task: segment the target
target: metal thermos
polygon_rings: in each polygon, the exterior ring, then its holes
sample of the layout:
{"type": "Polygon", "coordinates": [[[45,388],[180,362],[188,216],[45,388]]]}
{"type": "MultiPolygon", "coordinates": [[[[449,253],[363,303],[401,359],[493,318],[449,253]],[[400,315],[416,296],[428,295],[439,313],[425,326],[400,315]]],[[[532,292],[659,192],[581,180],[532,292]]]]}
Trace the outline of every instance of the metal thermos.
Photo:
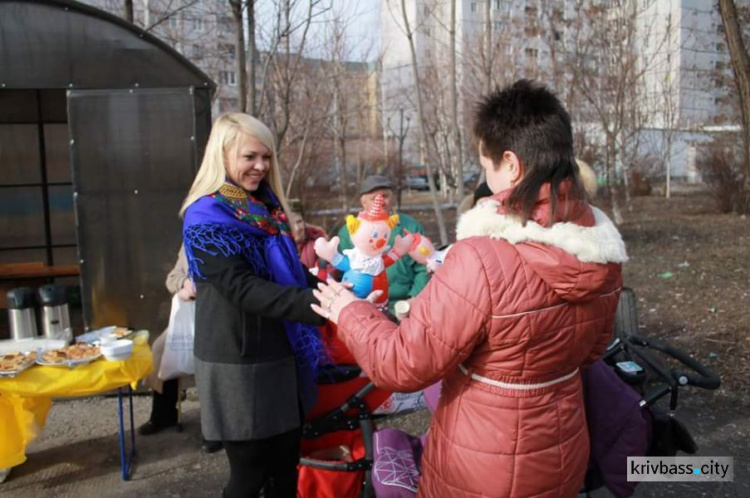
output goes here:
{"type": "Polygon", "coordinates": [[[70,325],[69,312],[65,287],[56,285],[46,285],[39,288],[39,300],[42,307],[42,329],[45,337],[53,339],[60,339],[69,334],[70,325]]]}
{"type": "Polygon", "coordinates": [[[25,286],[8,291],[7,296],[7,303],[10,325],[11,338],[17,340],[27,338],[33,338],[38,336],[34,300],[34,290],[25,286]]]}

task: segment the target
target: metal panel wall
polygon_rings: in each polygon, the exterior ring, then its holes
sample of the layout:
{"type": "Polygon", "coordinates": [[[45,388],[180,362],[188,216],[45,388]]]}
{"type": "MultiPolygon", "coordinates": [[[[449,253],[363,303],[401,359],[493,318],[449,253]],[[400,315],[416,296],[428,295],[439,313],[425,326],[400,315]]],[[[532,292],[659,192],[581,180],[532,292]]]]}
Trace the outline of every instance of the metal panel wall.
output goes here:
{"type": "Polygon", "coordinates": [[[206,111],[197,108],[192,88],[152,90],[74,90],[67,92],[77,229],[81,272],[84,319],[88,328],[115,324],[148,329],[155,335],[167,322],[169,296],[164,286],[165,276],[174,265],[181,240],[181,221],[178,216],[178,210],[192,182],[197,165],[196,143],[206,139],[195,135],[195,117],[206,111]]]}
{"type": "Polygon", "coordinates": [[[201,87],[213,89],[213,82],[199,69],[161,40],[125,21],[100,10],[75,2],[63,0],[0,0],[0,89],[45,88],[112,88],[201,87]]]}

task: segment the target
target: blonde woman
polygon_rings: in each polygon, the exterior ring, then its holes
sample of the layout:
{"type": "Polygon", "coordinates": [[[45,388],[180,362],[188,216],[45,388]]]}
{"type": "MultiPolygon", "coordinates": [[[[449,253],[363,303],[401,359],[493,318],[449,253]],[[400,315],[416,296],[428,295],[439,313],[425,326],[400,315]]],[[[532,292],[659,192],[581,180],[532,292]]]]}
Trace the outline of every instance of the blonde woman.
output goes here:
{"type": "Polygon", "coordinates": [[[270,130],[258,120],[246,114],[232,113],[220,116],[213,125],[202,164],[181,211],[184,218],[183,236],[190,275],[196,285],[196,327],[194,352],[197,385],[201,402],[202,429],[206,439],[223,440],[230,466],[230,478],[223,492],[226,497],[256,497],[263,488],[266,497],[296,497],[299,444],[304,413],[312,407],[316,395],[315,373],[323,349],[316,326],[324,322],[310,310],[310,304],[317,302],[309,288],[315,281],[300,263],[287,221],[287,205],[281,186],[274,142],[270,130]]]}

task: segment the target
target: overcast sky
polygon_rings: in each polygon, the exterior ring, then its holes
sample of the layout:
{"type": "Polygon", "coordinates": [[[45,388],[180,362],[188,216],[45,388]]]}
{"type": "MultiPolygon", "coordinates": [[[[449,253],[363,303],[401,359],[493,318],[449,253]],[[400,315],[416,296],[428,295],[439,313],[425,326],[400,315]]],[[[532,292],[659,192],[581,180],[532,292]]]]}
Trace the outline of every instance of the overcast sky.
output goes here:
{"type": "MultiPolygon", "coordinates": [[[[322,42],[325,38],[325,31],[329,25],[328,21],[336,16],[340,16],[347,20],[347,29],[349,58],[353,60],[376,60],[380,47],[380,10],[381,0],[324,0],[332,5],[331,10],[322,15],[311,29],[309,40],[318,42],[308,45],[312,56],[319,57],[325,57],[326,46],[322,42]]],[[[273,15],[280,0],[259,0],[256,5],[259,28],[266,18],[268,23],[273,22],[268,17],[273,15]]],[[[299,2],[303,7],[306,2],[299,2]]]]}
{"type": "Polygon", "coordinates": [[[374,60],[380,48],[380,18],[381,0],[333,0],[335,8],[343,7],[345,11],[353,20],[351,33],[351,40],[354,45],[361,46],[363,51],[367,51],[368,47],[372,46],[372,56],[369,58],[374,60]]]}

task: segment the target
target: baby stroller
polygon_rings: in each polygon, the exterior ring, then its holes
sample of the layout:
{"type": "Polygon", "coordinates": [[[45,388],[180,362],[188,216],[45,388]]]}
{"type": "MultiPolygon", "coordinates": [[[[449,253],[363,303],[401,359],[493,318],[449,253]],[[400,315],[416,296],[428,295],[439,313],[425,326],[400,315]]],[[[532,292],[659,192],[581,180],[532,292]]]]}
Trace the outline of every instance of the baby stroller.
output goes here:
{"type": "Polygon", "coordinates": [[[686,353],[662,341],[640,335],[635,294],[632,289],[623,288],[617,312],[613,339],[601,360],[590,367],[583,375],[584,391],[591,446],[589,467],[582,492],[587,493],[603,486],[616,496],[631,496],[638,482],[627,482],[626,456],[675,456],[679,451],[693,455],[698,448],[686,427],[676,416],[680,389],[689,386],[712,390],[720,387],[720,379],[706,367],[686,353]],[[659,402],[668,395],[668,405],[659,402]]]}
{"type": "MultiPolygon", "coordinates": [[[[680,389],[686,386],[713,389],[719,388],[719,378],[695,359],[666,343],[639,335],[635,293],[626,287],[621,294],[612,341],[604,356],[584,373],[583,382],[591,445],[590,462],[582,493],[588,493],[605,485],[616,497],[632,495],[637,482],[626,482],[626,456],[669,456],[681,451],[692,455],[698,448],[684,425],[674,416],[680,389]],[[658,402],[669,394],[669,408],[665,409],[658,402]],[[668,359],[676,365],[669,367],[663,359],[668,359]]],[[[419,477],[419,466],[424,440],[395,429],[377,430],[375,410],[392,395],[376,388],[368,379],[361,377],[359,367],[340,366],[333,369],[336,373],[323,379],[320,394],[321,401],[303,429],[299,497],[352,497],[405,498],[415,496],[419,477]]],[[[428,388],[425,405],[433,409],[439,388],[428,388]]]]}
{"type": "Polygon", "coordinates": [[[439,384],[418,393],[394,393],[377,388],[362,372],[342,343],[335,338],[335,326],[328,325],[322,333],[335,363],[319,374],[319,401],[308,416],[303,429],[298,496],[302,498],[351,498],[376,496],[373,485],[372,470],[376,455],[375,446],[377,421],[398,414],[403,414],[428,407],[434,410],[439,392],[439,384]]]}

